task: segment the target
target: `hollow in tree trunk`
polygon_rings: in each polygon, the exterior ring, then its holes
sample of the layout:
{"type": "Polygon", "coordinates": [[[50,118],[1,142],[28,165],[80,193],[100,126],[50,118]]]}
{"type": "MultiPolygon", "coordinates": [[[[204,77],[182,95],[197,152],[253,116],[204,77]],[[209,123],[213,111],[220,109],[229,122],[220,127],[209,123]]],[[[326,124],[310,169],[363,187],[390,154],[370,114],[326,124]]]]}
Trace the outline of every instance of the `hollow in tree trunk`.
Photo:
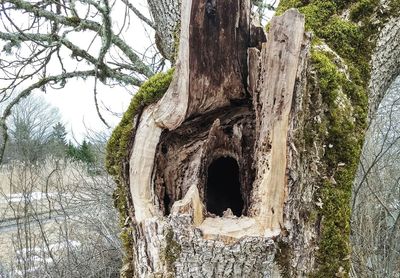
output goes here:
{"type": "MultiPolygon", "coordinates": [[[[128,259],[123,272],[126,277],[300,277],[313,275],[317,277],[346,277],[349,269],[349,208],[351,189],[366,126],[368,108],[367,89],[370,79],[378,89],[371,94],[370,113],[374,112],[384,89],[390,82],[390,78],[376,78],[376,70],[387,66],[371,51],[378,48],[382,38],[376,25],[369,33],[360,27],[374,16],[378,5],[372,4],[372,13],[345,20],[335,14],[355,7],[326,0],[337,10],[328,10],[319,17],[312,12],[323,8],[319,2],[298,5],[309,21],[310,28],[327,41],[315,39],[305,31],[305,17],[295,9],[287,9],[283,0],[279,11],[283,15],[272,18],[267,36],[261,27],[253,25],[249,0],[230,1],[193,0],[181,2],[179,47],[173,78],[162,98],[147,106],[141,105],[150,98],[140,93],[122,122],[127,130],[117,129],[109,145],[108,167],[120,184],[115,196],[121,212],[126,215],[124,236],[128,253],[128,259]],[[353,33],[347,34],[350,29],[371,40],[358,57],[354,57],[353,33]],[[333,41],[337,32],[344,36],[343,41],[333,41]],[[375,60],[372,71],[365,69],[371,59],[375,60]],[[122,155],[115,157],[116,148],[122,155]],[[313,16],[319,20],[311,21],[313,16]]],[[[143,85],[154,94],[154,86],[165,83],[152,79],[153,85],[143,85]]],[[[381,27],[390,24],[389,15],[381,15],[381,27]]],[[[389,69],[392,79],[397,72],[389,69]]]]}

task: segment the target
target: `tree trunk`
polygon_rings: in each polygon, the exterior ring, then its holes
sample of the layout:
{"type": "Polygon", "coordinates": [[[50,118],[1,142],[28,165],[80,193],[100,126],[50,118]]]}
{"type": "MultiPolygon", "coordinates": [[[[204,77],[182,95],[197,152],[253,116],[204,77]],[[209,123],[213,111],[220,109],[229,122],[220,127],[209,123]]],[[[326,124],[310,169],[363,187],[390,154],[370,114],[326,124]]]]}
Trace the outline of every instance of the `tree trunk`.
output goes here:
{"type": "MultiPolygon", "coordinates": [[[[311,35],[304,32],[305,17],[293,8],[272,19],[267,38],[262,28],[252,24],[249,0],[230,1],[192,0],[182,2],[181,6],[179,50],[173,79],[167,91],[160,100],[142,109],[130,120],[133,130],[128,147],[129,157],[123,161],[122,173],[118,179],[127,191],[125,205],[128,218],[124,223],[129,229],[129,259],[125,276],[147,277],[300,277],[313,275],[319,277],[347,276],[349,268],[349,205],[352,181],[357,164],[366,124],[367,109],[366,92],[369,77],[364,77],[359,67],[353,67],[353,57],[341,57],[325,43],[317,42],[311,48],[311,35]]],[[[392,78],[378,78],[374,71],[387,65],[378,62],[373,65],[371,86],[379,86],[369,107],[372,113],[383,92],[397,73],[390,68],[392,78]]],[[[397,44],[390,53],[398,51],[397,44]]],[[[379,54],[375,59],[381,61],[379,54]]]]}

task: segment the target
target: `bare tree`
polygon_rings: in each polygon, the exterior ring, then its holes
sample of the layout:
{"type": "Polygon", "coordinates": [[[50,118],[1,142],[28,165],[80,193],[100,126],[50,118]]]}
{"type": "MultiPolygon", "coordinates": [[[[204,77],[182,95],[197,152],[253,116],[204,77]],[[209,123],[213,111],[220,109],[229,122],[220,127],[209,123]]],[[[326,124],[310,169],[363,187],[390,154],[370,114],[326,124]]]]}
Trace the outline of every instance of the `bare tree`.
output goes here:
{"type": "MultiPolygon", "coordinates": [[[[65,128],[60,124],[58,112],[41,98],[29,96],[17,104],[9,120],[10,136],[6,151],[10,158],[0,167],[0,245],[5,257],[0,258],[5,276],[21,277],[117,277],[121,263],[122,250],[118,234],[118,224],[116,212],[113,208],[113,199],[114,183],[104,170],[101,153],[95,155],[92,149],[95,171],[85,163],[72,161],[67,156],[65,128]]],[[[105,139],[99,136],[97,140],[89,145],[96,145],[98,150],[104,149],[105,139]]]]}
{"type": "Polygon", "coordinates": [[[400,247],[399,243],[400,227],[400,193],[399,189],[400,175],[399,163],[400,159],[400,127],[399,123],[400,113],[400,100],[399,96],[400,86],[399,79],[392,84],[377,112],[377,116],[371,124],[367,134],[359,169],[353,192],[352,213],[353,277],[397,277],[400,272],[400,247]]]}
{"type": "Polygon", "coordinates": [[[17,104],[14,108],[14,113],[9,117],[8,122],[10,136],[9,147],[7,151],[7,160],[16,159],[20,161],[23,159],[31,163],[35,163],[45,158],[53,149],[48,147],[51,142],[53,130],[54,127],[61,119],[59,111],[46,102],[42,97],[29,96],[17,104]]]}

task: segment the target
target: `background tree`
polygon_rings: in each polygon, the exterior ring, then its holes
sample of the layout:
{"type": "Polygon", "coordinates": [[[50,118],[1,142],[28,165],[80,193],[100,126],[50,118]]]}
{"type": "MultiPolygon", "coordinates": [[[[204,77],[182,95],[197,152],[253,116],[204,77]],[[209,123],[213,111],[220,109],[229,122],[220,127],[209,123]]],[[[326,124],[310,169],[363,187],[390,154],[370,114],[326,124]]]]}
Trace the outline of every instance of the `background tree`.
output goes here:
{"type": "Polygon", "coordinates": [[[144,80],[161,69],[165,63],[158,53],[154,50],[154,46],[150,45],[145,52],[138,52],[134,45],[135,41],[124,39],[131,36],[131,28],[137,23],[131,23],[133,16],[140,19],[150,29],[154,27],[154,23],[144,15],[128,1],[116,1],[111,3],[107,0],[98,2],[94,1],[69,1],[62,3],[58,1],[52,2],[13,0],[11,1],[2,1],[0,11],[2,18],[0,29],[0,37],[3,55],[0,61],[1,95],[0,102],[7,101],[0,120],[1,133],[3,137],[3,143],[0,147],[0,154],[4,152],[7,128],[6,119],[16,104],[36,89],[44,90],[48,88],[57,89],[63,89],[68,80],[77,78],[90,81],[93,85],[93,92],[99,117],[108,126],[101,114],[97,99],[97,94],[100,89],[99,82],[112,86],[121,85],[133,89],[137,86],[141,85],[144,80]]]}
{"type": "Polygon", "coordinates": [[[399,241],[400,213],[399,174],[400,128],[398,120],[400,116],[399,79],[396,80],[390,88],[378,109],[376,118],[372,122],[367,133],[357,177],[353,191],[352,210],[352,244],[353,266],[352,277],[395,277],[400,271],[400,248],[399,241]]]}
{"type": "Polygon", "coordinates": [[[7,159],[0,166],[0,250],[0,277],[117,277],[121,266],[122,247],[118,236],[119,230],[116,212],[113,208],[112,196],[115,185],[104,169],[103,160],[104,155],[97,151],[103,149],[106,141],[105,136],[90,133],[89,140],[83,140],[82,144],[75,148],[83,161],[76,161],[67,157],[66,140],[67,133],[63,124],[59,122],[57,111],[42,99],[29,96],[20,102],[15,108],[12,115],[9,119],[10,135],[6,150],[7,159]],[[89,164],[97,166],[90,169],[89,164]],[[23,129],[24,133],[18,131],[23,129]]]}
{"type": "Polygon", "coordinates": [[[52,150],[53,155],[58,158],[63,158],[66,156],[67,148],[67,141],[66,137],[67,133],[64,125],[60,122],[57,123],[57,124],[53,126],[53,130],[50,138],[50,142],[52,150]]]}
{"type": "Polygon", "coordinates": [[[60,119],[60,115],[58,110],[50,105],[41,97],[30,96],[30,97],[24,99],[14,107],[14,112],[11,116],[8,121],[10,129],[10,139],[8,153],[8,159],[15,159],[32,163],[43,161],[47,155],[52,150],[48,147],[52,140],[53,128],[60,119]]]}
{"type": "Polygon", "coordinates": [[[74,146],[71,142],[69,143],[67,153],[68,155],[72,160],[79,161],[83,162],[87,164],[94,164],[95,160],[95,155],[94,153],[92,144],[88,142],[87,142],[85,138],[79,146],[74,146]]]}

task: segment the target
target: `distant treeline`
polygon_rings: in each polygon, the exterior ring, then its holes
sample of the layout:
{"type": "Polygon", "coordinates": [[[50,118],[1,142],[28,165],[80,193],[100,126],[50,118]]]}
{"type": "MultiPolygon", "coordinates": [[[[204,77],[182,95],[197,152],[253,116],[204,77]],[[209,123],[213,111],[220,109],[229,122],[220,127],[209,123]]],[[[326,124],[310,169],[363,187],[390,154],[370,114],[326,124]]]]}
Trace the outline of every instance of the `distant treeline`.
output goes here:
{"type": "Polygon", "coordinates": [[[92,164],[103,163],[101,150],[104,149],[105,139],[103,143],[98,140],[92,143],[90,139],[85,139],[81,142],[73,143],[67,140],[67,132],[65,126],[61,121],[61,116],[58,110],[46,102],[43,98],[31,96],[20,103],[14,110],[7,123],[8,127],[8,138],[3,163],[16,160],[18,161],[37,164],[49,158],[60,160],[70,160],[92,164]]]}

